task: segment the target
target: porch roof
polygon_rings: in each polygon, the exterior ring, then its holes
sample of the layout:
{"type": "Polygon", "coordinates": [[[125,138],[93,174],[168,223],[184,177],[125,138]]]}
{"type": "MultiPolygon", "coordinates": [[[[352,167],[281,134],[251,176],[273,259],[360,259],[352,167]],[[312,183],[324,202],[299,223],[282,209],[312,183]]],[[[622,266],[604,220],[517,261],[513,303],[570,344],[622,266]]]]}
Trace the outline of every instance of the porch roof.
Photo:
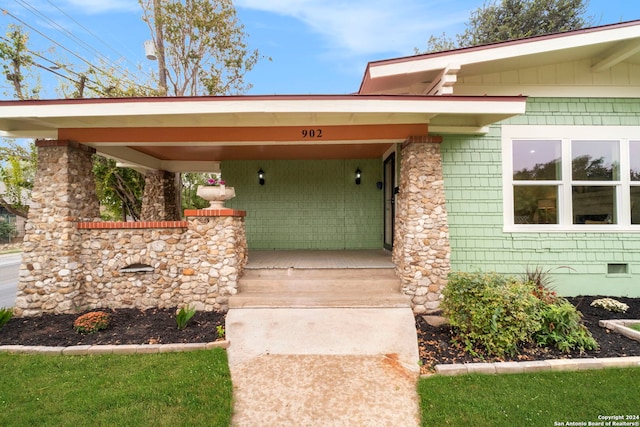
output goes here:
{"type": "Polygon", "coordinates": [[[285,159],[370,158],[381,157],[391,144],[402,141],[411,136],[423,136],[429,133],[484,133],[490,124],[525,112],[526,98],[521,96],[509,97],[469,97],[361,95],[309,95],[305,96],[229,96],[207,97],[43,100],[0,102],[0,134],[6,137],[68,139],[94,147],[97,152],[129,164],[171,171],[212,171],[212,162],[231,159],[285,159]]]}

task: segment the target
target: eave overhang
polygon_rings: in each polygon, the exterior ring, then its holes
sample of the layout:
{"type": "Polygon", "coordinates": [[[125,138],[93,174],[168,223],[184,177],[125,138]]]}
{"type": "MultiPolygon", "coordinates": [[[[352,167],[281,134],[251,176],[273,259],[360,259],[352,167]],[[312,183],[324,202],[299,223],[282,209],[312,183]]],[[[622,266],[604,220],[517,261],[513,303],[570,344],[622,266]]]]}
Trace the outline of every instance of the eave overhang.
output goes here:
{"type": "Polygon", "coordinates": [[[271,158],[320,158],[328,156],[338,158],[379,156],[391,143],[401,142],[408,137],[430,133],[484,133],[489,125],[525,112],[526,97],[463,97],[323,95],[319,96],[239,96],[217,97],[98,99],[66,100],[0,101],[0,133],[5,137],[67,139],[94,147],[98,152],[125,162],[152,168],[202,170],[205,163],[228,159],[271,158]],[[323,132],[321,138],[316,134],[319,129],[323,132]]]}
{"type": "Polygon", "coordinates": [[[457,76],[466,77],[520,68],[544,66],[555,63],[580,60],[588,58],[593,61],[592,71],[602,72],[624,61],[640,65],[640,21],[628,22],[504,42],[386,60],[372,62],[368,64],[360,87],[359,94],[452,94],[454,90],[439,92],[432,90],[441,87],[454,88],[457,76]]]}

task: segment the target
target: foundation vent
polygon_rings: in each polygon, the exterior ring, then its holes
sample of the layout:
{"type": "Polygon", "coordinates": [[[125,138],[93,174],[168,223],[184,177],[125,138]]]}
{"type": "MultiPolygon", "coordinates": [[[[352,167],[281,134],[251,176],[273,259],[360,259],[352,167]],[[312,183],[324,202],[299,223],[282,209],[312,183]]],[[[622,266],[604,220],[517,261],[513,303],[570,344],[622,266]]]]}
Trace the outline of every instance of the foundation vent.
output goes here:
{"type": "Polygon", "coordinates": [[[134,273],[153,272],[154,270],[155,269],[151,266],[146,264],[137,263],[135,263],[120,269],[120,273],[134,273]]]}
{"type": "Polygon", "coordinates": [[[618,275],[625,274],[629,274],[629,271],[628,264],[624,263],[622,264],[614,263],[610,263],[608,264],[607,265],[607,273],[610,274],[614,274],[618,275]]]}

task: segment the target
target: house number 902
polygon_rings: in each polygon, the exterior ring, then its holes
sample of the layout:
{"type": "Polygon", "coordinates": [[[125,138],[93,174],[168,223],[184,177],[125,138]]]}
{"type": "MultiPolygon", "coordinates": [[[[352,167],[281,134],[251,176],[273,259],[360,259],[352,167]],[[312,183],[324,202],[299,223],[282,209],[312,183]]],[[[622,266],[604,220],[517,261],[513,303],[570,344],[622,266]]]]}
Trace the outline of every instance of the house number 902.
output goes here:
{"type": "Polygon", "coordinates": [[[303,138],[322,138],[322,129],[303,129],[301,132],[303,138]]]}

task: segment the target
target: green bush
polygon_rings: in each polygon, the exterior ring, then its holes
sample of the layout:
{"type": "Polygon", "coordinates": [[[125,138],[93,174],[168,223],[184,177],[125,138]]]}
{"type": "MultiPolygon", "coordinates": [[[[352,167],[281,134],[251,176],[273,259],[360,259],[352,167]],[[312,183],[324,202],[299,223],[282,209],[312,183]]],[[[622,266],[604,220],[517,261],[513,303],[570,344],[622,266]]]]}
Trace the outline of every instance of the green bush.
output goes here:
{"type": "Polygon", "coordinates": [[[576,349],[581,351],[598,349],[598,345],[587,328],[581,322],[582,315],[573,305],[563,298],[559,298],[558,301],[552,304],[544,304],[542,311],[542,327],[534,336],[536,343],[541,346],[554,346],[561,351],[566,352],[576,349]]]}
{"type": "Polygon", "coordinates": [[[190,320],[196,313],[196,308],[182,307],[178,312],[176,316],[176,321],[178,329],[181,330],[185,329],[187,325],[190,320]]]}
{"type": "Polygon", "coordinates": [[[0,328],[2,328],[12,317],[13,313],[12,309],[8,308],[1,308],[0,311],[0,328]]]}
{"type": "Polygon", "coordinates": [[[452,273],[444,290],[442,307],[457,335],[456,340],[462,343],[467,351],[476,356],[482,357],[484,355],[501,357],[507,354],[514,355],[517,351],[518,345],[530,341],[533,334],[541,329],[540,300],[535,297],[533,284],[493,273],[452,273]]]}

